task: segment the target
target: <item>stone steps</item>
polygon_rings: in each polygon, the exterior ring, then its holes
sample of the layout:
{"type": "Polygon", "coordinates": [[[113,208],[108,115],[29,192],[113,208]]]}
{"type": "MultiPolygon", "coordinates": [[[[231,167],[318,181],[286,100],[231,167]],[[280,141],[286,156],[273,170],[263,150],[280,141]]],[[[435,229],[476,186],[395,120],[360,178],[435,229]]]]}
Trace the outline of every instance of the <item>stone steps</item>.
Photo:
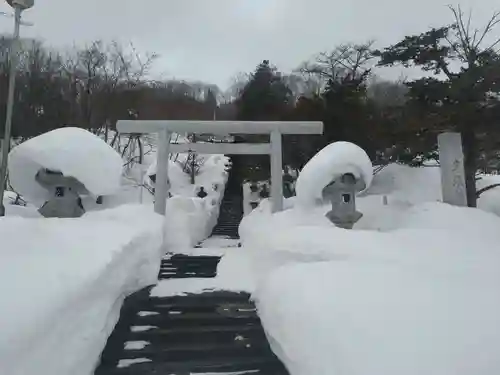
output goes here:
{"type": "Polygon", "coordinates": [[[240,223],[243,216],[243,210],[241,197],[232,195],[228,193],[225,194],[220,206],[219,217],[217,224],[213,229],[212,236],[223,236],[236,239],[239,238],[238,229],[240,223]]]}
{"type": "MultiPolygon", "coordinates": [[[[120,319],[108,341],[94,375],[157,375],[225,374],[235,372],[247,372],[252,374],[275,375],[288,375],[287,371],[271,350],[268,343],[254,304],[250,300],[249,294],[220,291],[165,297],[150,297],[150,287],[145,289],[127,298],[121,311],[120,319]]],[[[215,273],[220,257],[175,255],[162,260],[160,278],[164,272],[171,272],[170,278],[188,277],[185,272],[192,272],[196,278],[215,273]]]]}

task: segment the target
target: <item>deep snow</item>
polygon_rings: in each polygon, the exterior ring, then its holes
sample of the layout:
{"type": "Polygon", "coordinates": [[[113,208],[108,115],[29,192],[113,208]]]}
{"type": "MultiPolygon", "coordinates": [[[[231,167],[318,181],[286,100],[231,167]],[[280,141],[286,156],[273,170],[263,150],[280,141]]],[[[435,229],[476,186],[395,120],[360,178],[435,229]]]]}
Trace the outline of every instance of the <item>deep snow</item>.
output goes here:
{"type": "Polygon", "coordinates": [[[155,214],[147,207],[136,205],[89,213],[78,219],[29,219],[18,217],[0,218],[0,236],[4,245],[0,249],[0,283],[3,297],[0,303],[0,373],[14,375],[48,374],[55,375],[91,375],[102,349],[118,318],[120,307],[125,296],[148,285],[155,284],[162,254],[163,218],[155,214]]]}
{"type": "MultiPolygon", "coordinates": [[[[371,187],[357,200],[358,208],[364,215],[352,230],[337,229],[324,216],[329,206],[296,206],[296,199],[285,200],[285,212],[271,214],[267,202],[247,216],[239,227],[244,250],[249,254],[247,275],[253,278],[254,294],[261,318],[274,351],[284,361],[292,375],[434,374],[438,375],[476,374],[493,375],[500,372],[500,297],[496,287],[500,281],[500,217],[488,212],[499,212],[498,190],[487,191],[479,200],[481,209],[459,208],[440,203],[439,167],[411,168],[399,165],[390,165],[374,177],[371,187]]],[[[496,181],[496,176],[484,176],[480,183],[485,185],[496,181]]]]}
{"type": "MultiPolygon", "coordinates": [[[[175,197],[168,202],[165,234],[169,251],[223,256],[215,279],[170,280],[161,282],[151,291],[154,297],[221,289],[252,292],[272,346],[293,375],[429,374],[444,375],[476,374],[495,375],[500,372],[500,297],[495,289],[500,280],[499,218],[492,213],[500,214],[500,192],[496,189],[486,192],[479,200],[480,210],[452,207],[441,203],[439,168],[412,168],[391,164],[372,179],[371,167],[362,150],[344,144],[338,152],[349,156],[332,159],[334,152],[326,151],[302,172],[302,189],[297,185],[298,197],[286,200],[284,212],[271,215],[267,199],[245,219],[240,226],[243,248],[230,241],[214,239],[206,242],[207,249],[189,248],[206,235],[211,224],[215,222],[222,190],[214,185],[225,183],[225,157],[208,158],[197,184],[208,187],[209,196],[203,200],[195,196],[196,188],[176,178],[172,182],[175,197]],[[352,231],[336,228],[323,216],[330,207],[317,205],[321,190],[333,178],[347,171],[363,177],[370,187],[357,200],[358,208],[364,215],[352,231]]],[[[0,338],[0,366],[6,365],[5,373],[27,375],[46,368],[50,374],[88,374],[113,327],[124,295],[156,279],[160,254],[149,241],[157,241],[161,229],[145,239],[152,227],[145,218],[152,214],[152,200],[145,198],[143,208],[107,210],[84,215],[85,228],[73,221],[48,221],[37,219],[5,218],[15,224],[0,225],[0,232],[7,231],[21,250],[31,245],[29,253],[4,251],[12,266],[4,265],[5,288],[15,282],[29,291],[12,304],[18,293],[2,305],[0,316],[10,316],[4,323],[6,335],[0,338]],[[13,234],[21,225],[34,236],[17,239],[13,234]],[[22,278],[30,270],[45,284],[22,278]],[[66,229],[76,233],[71,240],[59,233],[66,229]],[[15,356],[28,359],[22,363],[14,363],[15,356]],[[83,266],[69,268],[67,263],[83,266]]],[[[138,198],[141,181],[115,199],[115,205],[138,198]]],[[[480,187],[498,180],[493,176],[483,176],[480,187]]]]}
{"type": "MultiPolygon", "coordinates": [[[[221,155],[206,156],[194,186],[177,163],[172,163],[169,169],[174,197],[168,201],[166,220],[153,212],[153,197],[145,188],[144,179],[148,165],[136,165],[121,176],[123,162],[116,152],[98,138],[80,129],[64,128],[30,140],[13,149],[9,163],[11,183],[29,201],[26,207],[11,205],[15,193],[8,192],[6,198],[8,216],[0,220],[0,238],[8,243],[0,252],[0,272],[5,297],[0,306],[0,374],[29,375],[34,373],[56,375],[76,374],[87,375],[91,374],[101,351],[118,318],[120,308],[125,296],[145,286],[156,283],[160,260],[166,251],[188,251],[194,245],[208,236],[217,220],[219,208],[227,178],[226,166],[228,159],[221,155]],[[47,198],[46,193],[34,180],[35,173],[42,167],[57,170],[80,179],[94,196],[83,197],[83,204],[88,212],[80,219],[42,219],[35,209],[47,198]],[[195,195],[202,185],[209,195],[203,199],[195,195]],[[105,194],[102,206],[95,203],[95,195],[105,194]],[[16,293],[11,292],[14,284],[16,293]]],[[[157,153],[155,149],[144,159],[150,164],[157,153]]]]}
{"type": "Polygon", "coordinates": [[[453,207],[440,203],[427,203],[412,207],[402,214],[398,229],[379,231],[342,230],[323,223],[323,212],[310,213],[305,217],[297,208],[261,219],[261,226],[247,227],[243,239],[244,247],[252,251],[254,258],[253,275],[260,275],[255,296],[260,314],[274,350],[287,365],[292,375],[321,374],[350,374],[358,375],[371,373],[396,374],[497,374],[500,370],[500,361],[497,354],[500,349],[500,297],[496,287],[500,281],[500,249],[499,218],[479,210],[453,207]]]}

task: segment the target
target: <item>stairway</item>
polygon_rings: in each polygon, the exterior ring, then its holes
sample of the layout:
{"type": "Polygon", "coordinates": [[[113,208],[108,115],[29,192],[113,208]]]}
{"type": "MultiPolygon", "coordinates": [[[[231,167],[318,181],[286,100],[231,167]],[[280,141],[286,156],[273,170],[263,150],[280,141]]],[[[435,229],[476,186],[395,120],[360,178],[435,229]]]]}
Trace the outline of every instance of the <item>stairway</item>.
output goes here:
{"type": "Polygon", "coordinates": [[[220,260],[220,257],[214,256],[191,256],[176,254],[167,259],[163,259],[161,265],[158,280],[177,278],[212,278],[216,276],[216,272],[217,266],[220,260]]]}
{"type": "MultiPolygon", "coordinates": [[[[219,291],[166,297],[154,297],[150,294],[152,287],[148,287],[127,298],[121,310],[120,318],[103,351],[100,364],[96,370],[94,375],[154,375],[235,374],[288,375],[287,371],[271,350],[255,307],[248,294],[219,291]]],[[[206,278],[215,276],[220,257],[175,255],[162,261],[159,277],[161,283],[170,283],[169,279],[206,278]]]]}
{"type": "Polygon", "coordinates": [[[228,192],[224,196],[221,203],[218,221],[212,232],[212,236],[227,237],[225,238],[237,239],[239,238],[238,231],[239,224],[243,216],[243,208],[241,195],[232,194],[228,192]]]}

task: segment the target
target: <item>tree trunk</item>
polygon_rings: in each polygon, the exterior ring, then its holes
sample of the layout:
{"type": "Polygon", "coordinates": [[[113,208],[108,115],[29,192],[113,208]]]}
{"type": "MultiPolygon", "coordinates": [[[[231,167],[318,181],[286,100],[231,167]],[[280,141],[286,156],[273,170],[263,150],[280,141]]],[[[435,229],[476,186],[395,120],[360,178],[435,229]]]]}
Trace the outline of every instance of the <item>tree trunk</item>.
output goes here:
{"type": "Polygon", "coordinates": [[[105,142],[108,143],[109,131],[109,123],[107,119],[105,122],[105,133],[104,131],[105,142]]]}
{"type": "Polygon", "coordinates": [[[477,207],[476,182],[475,178],[477,169],[477,141],[475,133],[471,126],[465,126],[465,128],[462,132],[462,143],[464,155],[464,159],[465,177],[466,187],[467,203],[469,207],[477,207]]]}

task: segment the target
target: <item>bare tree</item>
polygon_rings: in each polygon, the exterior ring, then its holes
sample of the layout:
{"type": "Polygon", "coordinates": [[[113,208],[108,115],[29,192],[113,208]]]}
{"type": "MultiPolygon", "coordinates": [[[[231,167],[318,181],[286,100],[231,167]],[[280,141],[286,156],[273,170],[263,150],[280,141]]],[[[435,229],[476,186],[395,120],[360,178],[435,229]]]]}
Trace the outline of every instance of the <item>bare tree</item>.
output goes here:
{"type": "Polygon", "coordinates": [[[231,78],[231,83],[228,89],[222,94],[225,102],[228,103],[239,97],[240,93],[249,81],[251,75],[247,73],[240,72],[231,78]]]}
{"type": "Polygon", "coordinates": [[[366,74],[370,71],[369,63],[374,57],[372,51],[373,40],[362,44],[356,44],[350,43],[341,45],[328,52],[322,52],[317,55],[310,61],[303,64],[299,69],[304,74],[314,75],[321,78],[323,82],[334,81],[336,82],[348,79],[348,80],[357,79],[366,74]]]}
{"type": "Polygon", "coordinates": [[[80,125],[99,133],[104,130],[105,137],[107,141],[109,128],[114,125],[117,113],[123,114],[130,110],[122,108],[119,101],[121,92],[139,85],[148,74],[153,62],[157,56],[153,54],[147,54],[143,58],[131,44],[128,51],[115,41],[107,45],[101,41],[95,41],[81,50],[77,48],[66,58],[66,71],[70,79],[71,92],[76,105],[80,125]]]}
{"type": "Polygon", "coordinates": [[[374,76],[370,81],[367,88],[367,96],[377,104],[382,107],[392,107],[405,105],[406,100],[406,96],[409,90],[404,82],[404,78],[401,78],[396,81],[384,80],[374,76]]]}

